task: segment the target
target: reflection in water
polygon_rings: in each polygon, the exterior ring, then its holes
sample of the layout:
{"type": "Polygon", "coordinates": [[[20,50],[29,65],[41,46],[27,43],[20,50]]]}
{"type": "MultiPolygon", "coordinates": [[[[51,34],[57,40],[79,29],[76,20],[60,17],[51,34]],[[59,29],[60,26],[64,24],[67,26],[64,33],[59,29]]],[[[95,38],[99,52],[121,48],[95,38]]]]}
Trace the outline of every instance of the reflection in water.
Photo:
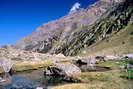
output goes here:
{"type": "Polygon", "coordinates": [[[5,72],[4,75],[3,79],[7,80],[5,81],[10,81],[11,79],[11,75],[9,73],[5,72]]]}
{"type": "Polygon", "coordinates": [[[79,65],[80,68],[82,72],[100,72],[107,71],[111,70],[110,67],[104,67],[96,66],[84,65],[79,65]]]}
{"type": "Polygon", "coordinates": [[[11,77],[9,74],[3,75],[3,78],[8,79],[8,82],[0,83],[1,86],[0,89],[36,89],[38,87],[43,87],[43,89],[47,89],[47,88],[61,84],[64,84],[68,82],[63,81],[63,78],[62,77],[52,76],[54,77],[50,76],[44,76],[43,71],[43,69],[39,69],[41,70],[36,70],[29,72],[25,72],[21,73],[23,72],[17,74],[13,74],[11,77]]]}
{"type": "MultiPolygon", "coordinates": [[[[1,76],[0,77],[1,77],[6,80],[6,82],[0,83],[0,89],[36,89],[38,87],[43,87],[43,89],[49,89],[51,87],[64,84],[68,83],[72,83],[73,82],[68,82],[64,81],[64,78],[63,77],[51,76],[44,76],[43,69],[38,69],[40,70],[29,71],[25,72],[21,72],[16,74],[11,75],[11,76],[7,73],[1,76]]],[[[95,66],[91,67],[87,65],[81,65],[83,66],[78,66],[81,68],[82,72],[93,71],[106,71],[110,70],[109,68],[101,67],[97,67],[95,66]]]]}
{"type": "Polygon", "coordinates": [[[0,76],[0,83],[11,83],[11,77],[9,73],[6,72],[0,76]]]}
{"type": "Polygon", "coordinates": [[[6,85],[5,85],[3,89],[35,89],[35,87],[31,81],[24,77],[20,76],[14,76],[13,78],[12,76],[11,83],[6,85]]]}

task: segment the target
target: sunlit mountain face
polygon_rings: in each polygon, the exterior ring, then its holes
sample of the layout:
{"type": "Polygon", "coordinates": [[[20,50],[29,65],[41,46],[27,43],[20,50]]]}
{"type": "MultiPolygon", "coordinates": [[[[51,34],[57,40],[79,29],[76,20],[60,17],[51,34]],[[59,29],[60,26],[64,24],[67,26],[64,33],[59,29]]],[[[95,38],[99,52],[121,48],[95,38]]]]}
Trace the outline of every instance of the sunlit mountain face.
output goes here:
{"type": "Polygon", "coordinates": [[[0,33],[4,33],[0,35],[0,45],[8,44],[12,44],[16,42],[15,41],[25,36],[30,34],[31,33],[39,26],[44,23],[46,23],[50,21],[55,20],[69,13],[73,7],[73,10],[78,8],[76,8],[73,6],[77,3],[81,4],[80,5],[80,8],[84,8],[88,6],[88,5],[93,3],[97,0],[88,0],[90,1],[84,0],[48,0],[0,0],[0,13],[1,11],[0,18],[0,33]]]}
{"type": "Polygon", "coordinates": [[[0,66],[0,89],[132,89],[133,87],[133,23],[133,0],[97,0],[99,1],[91,0],[0,0],[0,46],[0,66]]]}

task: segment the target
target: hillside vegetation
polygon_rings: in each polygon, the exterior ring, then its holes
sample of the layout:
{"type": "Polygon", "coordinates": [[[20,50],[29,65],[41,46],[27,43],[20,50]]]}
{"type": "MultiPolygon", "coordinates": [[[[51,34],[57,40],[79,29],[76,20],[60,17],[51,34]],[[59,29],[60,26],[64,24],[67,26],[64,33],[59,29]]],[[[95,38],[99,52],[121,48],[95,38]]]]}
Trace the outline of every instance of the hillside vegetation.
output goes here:
{"type": "MultiPolygon", "coordinates": [[[[110,10],[105,13],[101,18],[92,25],[86,26],[84,26],[80,28],[75,31],[68,37],[71,39],[64,42],[60,45],[55,47],[54,52],[55,53],[62,53],[67,56],[70,55],[75,55],[81,52],[82,49],[86,48],[91,45],[100,41],[107,40],[109,39],[111,35],[115,36],[119,34],[120,31],[125,30],[123,29],[127,27],[127,31],[125,34],[125,36],[127,32],[130,32],[129,30],[132,30],[132,25],[131,25],[128,27],[128,23],[131,21],[133,10],[133,2],[130,0],[128,0],[123,3],[121,3],[117,5],[110,10]]],[[[131,38],[130,40],[126,40],[130,43],[132,40],[131,38]]],[[[116,41],[112,41],[112,43],[116,43],[117,39],[116,41]]],[[[118,39],[120,37],[119,35],[118,39]]],[[[117,47],[115,45],[113,46],[117,47]]],[[[124,40],[123,43],[124,45],[124,40]]],[[[122,38],[121,40],[123,40],[122,38]]],[[[130,36],[130,33],[129,34],[130,36]]]]}
{"type": "Polygon", "coordinates": [[[82,49],[86,51],[86,53],[82,53],[79,55],[83,56],[87,56],[91,55],[96,56],[94,55],[99,55],[103,56],[108,55],[121,56],[123,54],[128,54],[133,53],[133,45],[132,47],[133,43],[133,34],[132,36],[133,28],[133,24],[130,23],[126,28],[121,30],[119,33],[115,34],[113,34],[108,38],[104,40],[98,42],[92,45],[86,49],[82,49]]]}
{"type": "MultiPolygon", "coordinates": [[[[27,36],[22,39],[17,41],[14,47],[17,48],[24,50],[42,53],[48,53],[57,54],[61,53],[65,55],[66,56],[74,56],[78,54],[82,54],[83,50],[86,49],[92,51],[92,49],[96,51],[92,46],[102,42],[106,40],[110,39],[111,36],[116,36],[120,31],[125,29],[126,27],[127,29],[128,24],[132,22],[133,3],[132,0],[100,0],[84,9],[69,13],[69,14],[61,18],[54,21],[49,22],[46,24],[44,24],[37,28],[31,35],[27,36]]],[[[122,53],[126,53],[128,52],[124,52],[122,53]]]]}

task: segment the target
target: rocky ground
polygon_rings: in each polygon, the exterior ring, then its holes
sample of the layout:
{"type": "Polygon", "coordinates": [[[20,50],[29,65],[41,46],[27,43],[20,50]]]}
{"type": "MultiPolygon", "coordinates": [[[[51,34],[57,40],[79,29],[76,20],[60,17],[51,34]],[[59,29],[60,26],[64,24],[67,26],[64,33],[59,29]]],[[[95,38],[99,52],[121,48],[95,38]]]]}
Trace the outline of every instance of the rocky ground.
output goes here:
{"type": "MultiPolygon", "coordinates": [[[[66,81],[73,82],[76,84],[68,84],[54,87],[53,89],[63,89],[67,87],[69,89],[92,89],[90,88],[99,89],[127,89],[126,86],[129,89],[132,89],[132,81],[127,80],[126,75],[124,71],[125,71],[124,61],[121,60],[127,59],[131,59],[133,58],[133,54],[126,54],[122,56],[110,56],[112,55],[104,56],[95,56],[83,57],[78,56],[72,57],[65,57],[65,56],[61,54],[55,55],[46,54],[42,54],[34,52],[21,50],[15,49],[9,46],[2,46],[4,47],[0,47],[0,61],[4,59],[3,58],[6,60],[11,59],[11,61],[13,65],[10,72],[17,72],[42,68],[44,68],[44,75],[47,76],[64,76],[63,80],[66,81]],[[113,86],[113,88],[112,87],[110,88],[109,86],[113,86]],[[81,66],[84,65],[86,66],[81,66]]],[[[2,73],[4,72],[3,67],[1,64],[1,68],[0,72],[2,73]]]]}
{"type": "MultiPolygon", "coordinates": [[[[44,54],[33,52],[21,50],[12,48],[13,47],[7,46],[2,46],[4,47],[0,47],[0,61],[4,60],[8,60],[10,59],[13,65],[11,70],[15,72],[16,71],[22,71],[26,70],[35,69],[46,66],[53,62],[57,60],[67,60],[67,59],[64,55],[60,54],[56,55],[44,54]]],[[[1,65],[0,69],[0,73],[4,72],[3,68],[2,68],[3,66],[1,65]]]]}
{"type": "MultiPolygon", "coordinates": [[[[43,54],[35,52],[30,51],[26,51],[12,48],[13,47],[7,46],[3,46],[1,47],[0,48],[0,60],[6,60],[10,59],[11,60],[13,64],[12,71],[22,71],[31,69],[35,69],[49,65],[52,63],[57,64],[56,62],[61,61],[70,61],[72,63],[74,63],[74,60],[79,62],[81,64],[87,64],[91,62],[94,63],[92,62],[104,61],[114,59],[118,59],[126,57],[131,58],[133,58],[133,54],[128,54],[121,56],[115,56],[111,55],[105,56],[92,56],[86,57],[88,56],[83,57],[82,55],[82,57],[78,56],[72,57],[67,57],[62,54],[55,55],[53,54],[54,55],[48,54],[43,54]],[[73,59],[73,62],[72,61],[73,59]]],[[[0,69],[1,70],[0,72],[3,72],[2,66],[0,69]]],[[[64,67],[65,69],[65,65],[63,65],[64,67]]]]}
{"type": "Polygon", "coordinates": [[[132,0],[98,0],[98,1],[84,9],[78,10],[71,13],[61,18],[54,21],[49,22],[38,27],[32,34],[17,41],[14,45],[15,48],[24,49],[29,51],[33,51],[43,53],[57,53],[55,54],[61,53],[68,56],[69,55],[70,56],[80,54],[84,48],[87,49],[88,49],[88,47],[100,41],[107,39],[110,35],[119,33],[119,31],[123,30],[123,28],[127,27],[127,26],[130,21],[132,22],[132,14],[133,10],[132,5],[133,5],[132,0]]]}
{"type": "Polygon", "coordinates": [[[128,81],[127,76],[127,74],[125,69],[123,69],[124,62],[120,60],[109,60],[111,61],[101,62],[100,63],[96,65],[98,66],[102,66],[111,68],[111,70],[101,71],[83,72],[71,75],[71,78],[75,78],[73,79],[80,81],[80,83],[69,84],[58,86],[57,86],[51,89],[66,89],[64,88],[71,89],[132,89],[133,87],[133,81],[129,79],[128,81]]]}
{"type": "Polygon", "coordinates": [[[133,63],[133,42],[132,37],[133,39],[133,33],[132,29],[133,25],[133,5],[132,0],[100,0],[89,7],[85,9],[74,12],[67,15],[58,20],[50,22],[41,26],[32,34],[18,41],[15,45],[11,46],[4,46],[0,47],[0,73],[4,73],[6,69],[9,73],[44,68],[44,76],[63,76],[64,80],[76,82],[75,84],[68,84],[60,86],[55,87],[52,89],[112,89],[133,89],[133,81],[128,80],[126,69],[132,69],[133,63]]]}

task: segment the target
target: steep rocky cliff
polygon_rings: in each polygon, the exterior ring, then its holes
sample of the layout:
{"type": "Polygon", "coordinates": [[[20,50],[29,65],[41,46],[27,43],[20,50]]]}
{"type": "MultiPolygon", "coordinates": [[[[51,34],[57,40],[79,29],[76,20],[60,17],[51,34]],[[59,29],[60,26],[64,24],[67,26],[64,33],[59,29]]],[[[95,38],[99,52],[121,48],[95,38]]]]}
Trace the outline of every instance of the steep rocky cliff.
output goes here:
{"type": "Polygon", "coordinates": [[[122,28],[126,27],[130,20],[131,20],[131,16],[133,11],[133,4],[132,0],[99,0],[97,2],[85,9],[80,10],[72,12],[65,16],[57,20],[53,21],[52,21],[37,28],[37,30],[35,31],[30,35],[18,41],[17,42],[15,45],[16,48],[44,53],[50,52],[51,53],[62,53],[65,55],[75,55],[81,51],[81,49],[85,48],[97,42],[98,41],[103,40],[110,36],[111,34],[119,32],[122,28]]]}

